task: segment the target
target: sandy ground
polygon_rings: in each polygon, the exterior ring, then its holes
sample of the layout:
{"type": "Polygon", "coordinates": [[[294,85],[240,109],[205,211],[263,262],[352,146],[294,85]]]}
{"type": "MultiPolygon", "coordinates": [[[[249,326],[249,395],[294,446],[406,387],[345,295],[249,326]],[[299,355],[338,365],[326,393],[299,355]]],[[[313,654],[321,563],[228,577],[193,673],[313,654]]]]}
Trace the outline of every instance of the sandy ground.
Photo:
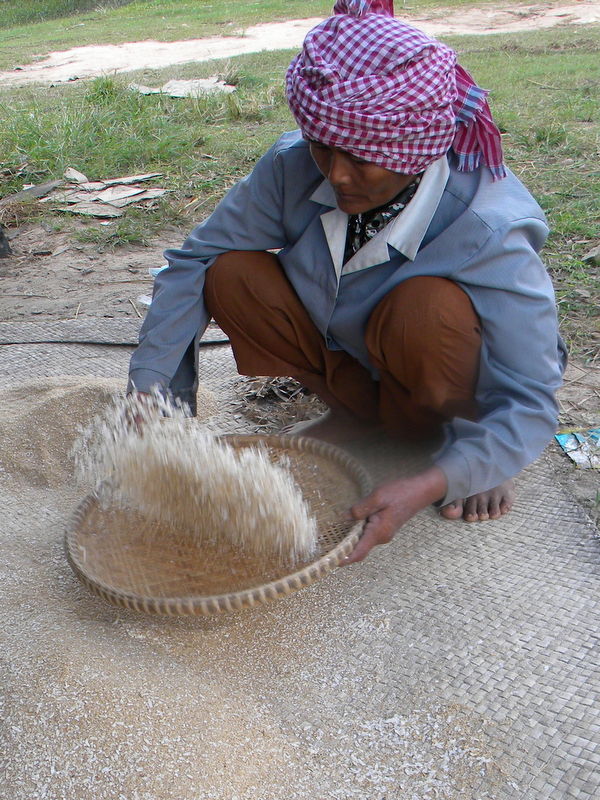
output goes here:
{"type": "MultiPolygon", "coordinates": [[[[41,82],[58,83],[97,76],[108,72],[121,73],[144,68],[158,68],[176,64],[230,57],[246,53],[300,47],[306,33],[319,22],[317,18],[253,26],[242,31],[243,35],[170,42],[145,41],[120,44],[87,46],[48,54],[34,64],[20,66],[13,70],[0,73],[0,82],[7,87],[41,82]]],[[[600,2],[596,0],[581,0],[575,3],[557,5],[549,3],[530,5],[506,5],[481,9],[437,9],[423,16],[411,16],[406,20],[434,36],[505,33],[571,24],[600,23],[600,2]]],[[[398,16],[402,16],[401,11],[397,6],[398,16]]]]}

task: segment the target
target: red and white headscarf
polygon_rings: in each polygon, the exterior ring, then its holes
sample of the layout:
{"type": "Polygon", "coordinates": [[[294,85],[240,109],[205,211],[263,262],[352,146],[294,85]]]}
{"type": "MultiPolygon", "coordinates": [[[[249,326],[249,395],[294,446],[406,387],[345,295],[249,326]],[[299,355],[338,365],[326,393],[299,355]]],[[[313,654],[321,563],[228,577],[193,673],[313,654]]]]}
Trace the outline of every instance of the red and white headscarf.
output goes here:
{"type": "Polygon", "coordinates": [[[495,180],[505,176],[500,133],[494,123],[486,98],[487,92],[476,85],[469,74],[458,64],[453,50],[417,29],[393,17],[393,0],[337,0],[333,15],[306,34],[302,52],[292,61],[287,74],[287,94],[289,105],[305,137],[345,150],[360,158],[402,174],[418,174],[451,148],[458,154],[460,170],[471,171],[483,163],[492,171],[495,180]]]}

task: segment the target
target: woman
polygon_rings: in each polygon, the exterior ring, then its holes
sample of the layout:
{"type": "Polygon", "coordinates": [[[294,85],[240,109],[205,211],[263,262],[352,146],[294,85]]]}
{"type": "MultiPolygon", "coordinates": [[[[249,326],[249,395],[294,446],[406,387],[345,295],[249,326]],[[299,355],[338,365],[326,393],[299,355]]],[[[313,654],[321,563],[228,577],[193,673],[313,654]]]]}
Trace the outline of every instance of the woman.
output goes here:
{"type": "Polygon", "coordinates": [[[170,267],[157,278],[153,302],[131,363],[130,387],[145,392],[156,384],[191,403],[195,394],[197,342],[212,316],[229,336],[240,373],[251,375],[290,375],[318,394],[330,407],[327,416],[302,432],[335,441],[379,425],[392,432],[426,439],[443,431],[444,443],[430,468],[407,479],[391,480],[351,509],[353,517],[366,520],[364,534],[348,562],[361,560],[375,544],[388,542],[401,525],[430,503],[440,503],[444,516],[469,521],[499,518],[513,502],[512,477],[539,454],[556,429],[556,394],[566,359],[558,333],[552,285],[537,254],[548,235],[543,213],[526,189],[502,164],[501,140],[482,91],[458,64],[452,50],[392,16],[391,1],[338,0],[333,15],[310,32],[287,74],[288,102],[301,130],[284,135],[188,238],[182,249],[165,252],[170,267]]]}

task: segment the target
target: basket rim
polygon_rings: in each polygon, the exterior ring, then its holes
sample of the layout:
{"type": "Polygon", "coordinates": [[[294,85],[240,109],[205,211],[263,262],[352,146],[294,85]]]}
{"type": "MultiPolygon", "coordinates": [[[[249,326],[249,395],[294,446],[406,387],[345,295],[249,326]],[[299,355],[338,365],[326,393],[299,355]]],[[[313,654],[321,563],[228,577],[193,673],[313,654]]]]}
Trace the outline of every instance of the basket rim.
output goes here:
{"type": "MultiPolygon", "coordinates": [[[[359,520],[336,546],[299,570],[271,581],[244,589],[215,595],[196,595],[155,597],[127,591],[90,576],[77,555],[78,544],[76,538],[78,526],[90,506],[98,502],[98,494],[93,490],[81,500],[71,514],[66,527],[64,541],[67,560],[79,580],[93,592],[113,604],[148,613],[176,616],[185,615],[210,615],[257,606],[282,597],[309,586],[335,569],[355,547],[362,534],[364,520],[359,520]]],[[[372,481],[367,471],[359,461],[344,450],[332,444],[309,437],[284,434],[224,434],[218,438],[235,446],[257,444],[298,450],[328,458],[339,466],[350,472],[359,485],[362,495],[371,491],[372,481]]]]}

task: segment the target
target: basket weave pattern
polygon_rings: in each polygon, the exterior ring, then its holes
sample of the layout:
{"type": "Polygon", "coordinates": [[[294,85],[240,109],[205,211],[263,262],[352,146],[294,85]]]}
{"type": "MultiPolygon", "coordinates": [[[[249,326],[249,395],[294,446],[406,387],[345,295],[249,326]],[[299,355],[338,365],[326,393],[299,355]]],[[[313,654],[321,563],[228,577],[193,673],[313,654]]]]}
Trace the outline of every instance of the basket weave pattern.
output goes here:
{"type": "Polygon", "coordinates": [[[280,598],[311,584],[333,570],[354,548],[361,534],[362,523],[344,520],[344,512],[370,489],[370,481],[365,471],[354,459],[338,448],[309,438],[282,436],[224,436],[232,447],[265,446],[274,463],[284,458],[318,523],[318,551],[309,563],[286,564],[276,557],[266,558],[239,551],[229,544],[203,538],[202,544],[188,531],[168,527],[146,518],[133,509],[103,506],[95,494],[88,495],[77,508],[67,529],[65,542],[69,562],[80,580],[91,590],[109,602],[138,611],[170,615],[210,615],[252,607],[280,598]]]}

